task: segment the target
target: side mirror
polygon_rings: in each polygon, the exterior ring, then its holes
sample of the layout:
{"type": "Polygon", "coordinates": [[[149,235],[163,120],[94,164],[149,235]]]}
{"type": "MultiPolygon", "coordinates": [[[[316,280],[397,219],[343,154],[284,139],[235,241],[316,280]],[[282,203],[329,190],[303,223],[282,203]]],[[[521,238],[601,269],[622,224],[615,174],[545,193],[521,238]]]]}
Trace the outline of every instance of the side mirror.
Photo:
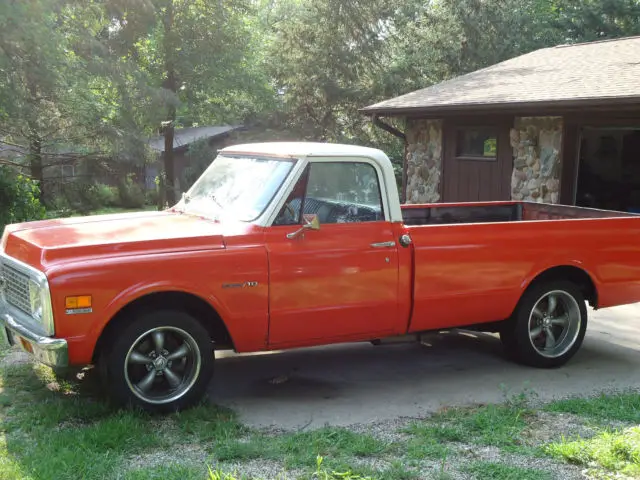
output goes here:
{"type": "Polygon", "coordinates": [[[287,234],[287,239],[294,239],[301,235],[307,230],[320,230],[320,224],[319,220],[318,215],[314,214],[304,214],[302,219],[306,222],[301,228],[294,232],[287,234]]]}
{"type": "Polygon", "coordinates": [[[320,228],[320,223],[319,218],[317,214],[303,214],[303,219],[305,222],[304,228],[305,227],[312,230],[319,230],[320,228]]]}

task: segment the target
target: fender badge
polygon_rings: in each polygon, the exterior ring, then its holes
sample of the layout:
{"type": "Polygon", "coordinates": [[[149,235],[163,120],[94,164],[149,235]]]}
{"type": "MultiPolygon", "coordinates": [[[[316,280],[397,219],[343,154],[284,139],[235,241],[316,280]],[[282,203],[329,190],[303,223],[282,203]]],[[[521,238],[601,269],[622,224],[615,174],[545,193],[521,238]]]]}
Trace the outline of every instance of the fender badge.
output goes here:
{"type": "Polygon", "coordinates": [[[84,314],[92,313],[92,308],[77,308],[75,309],[66,309],[66,313],[67,315],[84,314]]]}
{"type": "Polygon", "coordinates": [[[237,283],[230,283],[224,284],[223,283],[222,288],[226,289],[233,288],[251,288],[259,286],[259,282],[253,281],[249,281],[251,282],[237,283]]]}

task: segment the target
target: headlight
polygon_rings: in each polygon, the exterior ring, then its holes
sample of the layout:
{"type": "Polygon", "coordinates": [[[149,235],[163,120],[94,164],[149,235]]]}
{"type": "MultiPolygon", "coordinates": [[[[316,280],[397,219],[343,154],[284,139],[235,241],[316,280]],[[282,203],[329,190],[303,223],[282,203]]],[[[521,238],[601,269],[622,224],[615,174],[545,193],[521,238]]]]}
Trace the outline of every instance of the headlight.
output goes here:
{"type": "Polygon", "coordinates": [[[42,320],[43,310],[43,300],[42,302],[43,293],[40,284],[35,281],[30,279],[29,282],[29,296],[32,315],[35,319],[42,320]]]}
{"type": "Polygon", "coordinates": [[[50,291],[47,277],[44,273],[28,265],[9,257],[0,250],[0,307],[6,307],[15,314],[17,318],[25,315],[30,318],[21,319],[32,327],[39,325],[41,329],[38,334],[49,336],[55,335],[55,329],[50,291]]]}

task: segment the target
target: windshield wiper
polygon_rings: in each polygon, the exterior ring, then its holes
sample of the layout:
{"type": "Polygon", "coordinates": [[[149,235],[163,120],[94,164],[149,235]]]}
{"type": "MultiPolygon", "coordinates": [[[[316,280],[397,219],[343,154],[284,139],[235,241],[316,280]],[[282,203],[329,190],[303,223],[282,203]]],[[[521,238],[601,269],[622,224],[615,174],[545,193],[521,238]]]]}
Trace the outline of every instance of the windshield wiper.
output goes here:
{"type": "Polygon", "coordinates": [[[208,197],[209,198],[222,210],[224,208],[221,203],[217,200],[214,194],[209,194],[208,197]]]}

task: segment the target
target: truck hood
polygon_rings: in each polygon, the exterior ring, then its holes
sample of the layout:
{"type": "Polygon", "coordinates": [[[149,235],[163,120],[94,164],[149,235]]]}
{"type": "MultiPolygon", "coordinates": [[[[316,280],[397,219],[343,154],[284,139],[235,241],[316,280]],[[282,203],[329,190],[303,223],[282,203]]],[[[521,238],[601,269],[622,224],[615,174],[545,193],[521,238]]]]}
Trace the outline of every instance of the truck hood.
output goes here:
{"type": "Polygon", "coordinates": [[[8,226],[5,232],[2,245],[6,254],[21,261],[43,270],[57,263],[68,261],[83,261],[89,258],[200,250],[225,249],[224,233],[237,234],[239,228],[248,228],[235,225],[226,225],[199,217],[168,211],[163,212],[145,212],[60,219],[32,222],[8,226]]]}

